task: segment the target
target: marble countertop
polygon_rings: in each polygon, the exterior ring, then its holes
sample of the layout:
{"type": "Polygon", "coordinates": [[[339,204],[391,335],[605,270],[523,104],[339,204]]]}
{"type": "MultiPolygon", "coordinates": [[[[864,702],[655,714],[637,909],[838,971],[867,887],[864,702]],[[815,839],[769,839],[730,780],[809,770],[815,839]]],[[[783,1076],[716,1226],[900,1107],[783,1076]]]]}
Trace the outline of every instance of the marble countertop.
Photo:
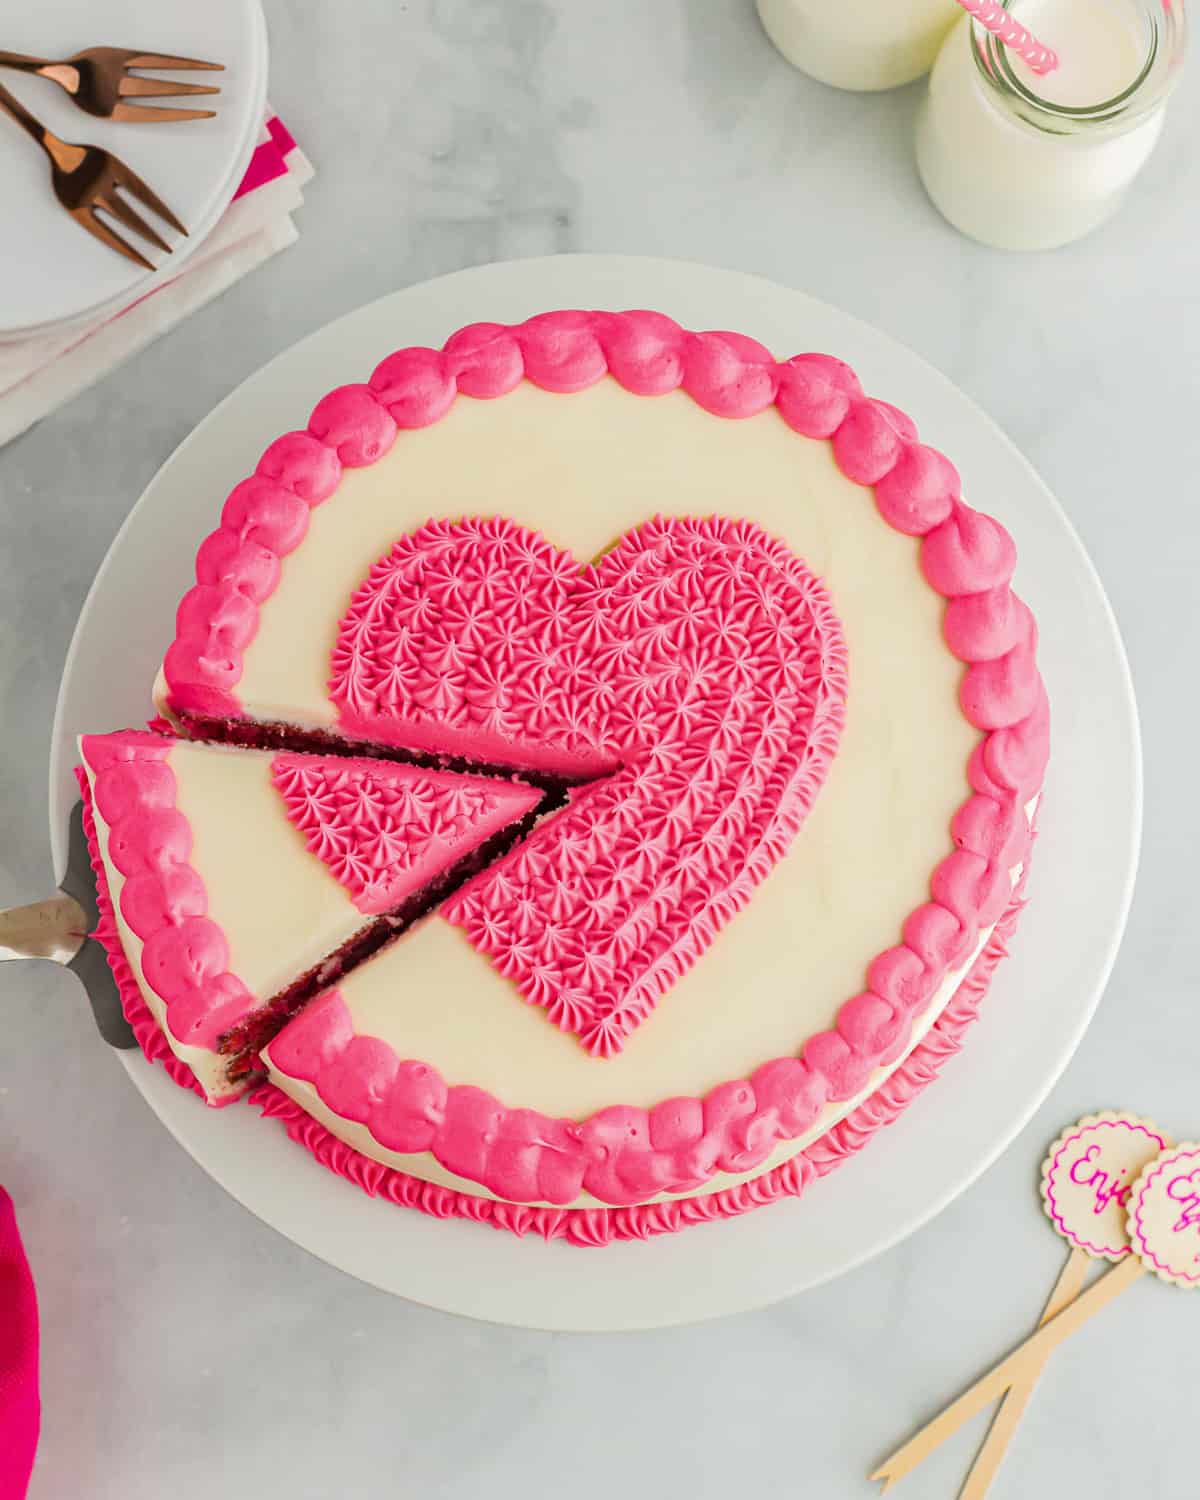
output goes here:
{"type": "MultiPolygon", "coordinates": [[[[1176,96],[1160,148],[1118,218],[1087,242],[1025,259],[985,250],[949,230],[922,196],[910,144],[921,85],[877,97],[836,94],[797,75],[769,47],[748,0],[612,0],[604,6],[534,0],[357,0],[352,8],[269,1],[273,102],[317,165],[295,247],[0,454],[0,905],[28,898],[48,881],[44,763],[57,682],[76,615],[95,569],[132,502],[177,442],[244,376],[313,328],[386,291],[461,267],[514,256],[581,250],[699,258],[796,285],[882,327],[946,372],[1006,428],[1057,492],[1090,549],[1124,629],[1143,715],[1147,770],[1144,859],[1128,933],[1104,1002],[1071,1067],[1018,1141],[971,1190],[907,1243],[833,1284],[761,1312],[689,1329],[620,1337],[546,1335],[472,1324],[391,1299],[313,1260],[246,1213],[176,1147],[81,1016],[74,977],[41,965],[0,969],[0,1177],[15,1196],[43,1299],[45,1427],[32,1500],[190,1500],[215,1493],[265,1497],[539,1495],[561,1484],[578,1500],[628,1494],[869,1496],[872,1464],[1032,1324],[1063,1257],[1030,1187],[1045,1144],[1076,1115],[1115,1104],[1153,1115],[1180,1135],[1199,1134],[1200,883],[1195,879],[1194,660],[1200,653],[1200,531],[1193,488],[1200,461],[1200,289],[1194,269],[1200,210],[1195,68],[1176,96]]],[[[1058,1353],[993,1492],[999,1500],[1060,1492],[1170,1500],[1195,1494],[1190,1422],[1200,1381],[1200,1339],[1186,1337],[1178,1294],[1143,1283],[1058,1353]]],[[[981,1427],[973,1425],[908,1482],[914,1497],[953,1496],[981,1427]]]]}

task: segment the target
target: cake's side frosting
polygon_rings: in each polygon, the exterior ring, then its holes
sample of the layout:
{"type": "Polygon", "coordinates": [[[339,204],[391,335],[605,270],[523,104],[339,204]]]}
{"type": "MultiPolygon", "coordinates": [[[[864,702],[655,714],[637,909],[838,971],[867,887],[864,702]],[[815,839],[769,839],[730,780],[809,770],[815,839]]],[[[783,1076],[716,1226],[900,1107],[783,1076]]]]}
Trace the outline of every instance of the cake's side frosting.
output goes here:
{"type": "Polygon", "coordinates": [[[862,1149],[879,1129],[892,1123],[937,1076],[946,1061],[960,1050],[965,1032],[974,1019],[1015,928],[1022,903],[1019,889],[969,972],[924,1039],[880,1087],[827,1132],[789,1160],[750,1181],[704,1195],[614,1208],[546,1208],[466,1193],[387,1167],[346,1145],[272,1083],[261,1086],[249,1097],[266,1116],[278,1119],[292,1139],[305,1146],[322,1165],[373,1196],[441,1218],[462,1217],[522,1236],[532,1234],[578,1246],[600,1246],[619,1240],[647,1239],[698,1224],[736,1216],[785,1197],[800,1195],[813,1180],[825,1175],[862,1149]]]}

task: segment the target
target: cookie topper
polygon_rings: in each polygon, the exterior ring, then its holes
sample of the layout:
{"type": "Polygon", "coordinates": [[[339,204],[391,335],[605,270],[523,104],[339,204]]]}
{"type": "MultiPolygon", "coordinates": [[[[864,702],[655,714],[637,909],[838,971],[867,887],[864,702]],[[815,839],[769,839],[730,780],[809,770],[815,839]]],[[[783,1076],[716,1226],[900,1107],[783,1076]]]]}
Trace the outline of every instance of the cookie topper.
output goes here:
{"type": "Polygon", "coordinates": [[[1162,1153],[1157,1160],[1146,1166],[1133,1188],[1128,1218],[1132,1246],[1145,1268],[1165,1281],[1188,1289],[1200,1284],[1200,1144],[1188,1141],[1162,1153]]]}
{"type": "Polygon", "coordinates": [[[1106,1112],[1087,1116],[1062,1133],[1052,1145],[1043,1164],[1041,1186],[1043,1205],[1056,1231],[1076,1250],[1093,1257],[1119,1261],[1132,1252],[1126,1221],[1130,1199],[1140,1174],[1171,1142],[1152,1122],[1132,1115],[1106,1112]]]}
{"type": "Polygon", "coordinates": [[[1106,1112],[1085,1117],[1063,1132],[1051,1146],[1042,1167],[1042,1204],[1055,1229],[1072,1247],[1034,1333],[893,1454],[869,1477],[883,1480],[885,1492],[964,1423],[1000,1397],[994,1421],[959,1494],[959,1500],[982,1500],[1052,1349],[1147,1272],[1183,1287],[1200,1286],[1200,1143],[1176,1146],[1150,1121],[1128,1113],[1106,1112]],[[1089,1260],[1105,1259],[1115,1263],[1083,1292],[1089,1260]]]}

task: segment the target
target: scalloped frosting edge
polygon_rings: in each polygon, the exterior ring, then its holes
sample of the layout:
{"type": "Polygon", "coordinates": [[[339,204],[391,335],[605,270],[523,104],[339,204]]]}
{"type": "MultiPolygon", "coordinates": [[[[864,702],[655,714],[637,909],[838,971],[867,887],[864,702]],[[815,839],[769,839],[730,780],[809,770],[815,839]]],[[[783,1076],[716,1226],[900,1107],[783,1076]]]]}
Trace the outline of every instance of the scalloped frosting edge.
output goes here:
{"type": "MultiPolygon", "coordinates": [[[[96,884],[98,922],[90,937],[102,945],[114,980],[125,1017],[143,1054],[150,1063],[161,1063],[173,1081],[181,1087],[191,1090],[207,1103],[213,1104],[196,1075],[173,1051],[167,1037],[148,1007],[121,941],[96,827],[91,788],[84,768],[76,765],[74,772],[82,800],[82,822],[96,884]]],[[[231,1104],[236,1096],[231,1096],[220,1103],[231,1104]]]]}
{"type": "MultiPolygon", "coordinates": [[[[208,915],[208,896],[203,878],[190,862],[193,830],[177,803],[178,787],[168,759],[177,740],[148,731],[126,730],[103,735],[81,735],[78,746],[90,792],[91,824],[102,866],[107,858],[124,879],[117,902],[106,878],[114,935],[119,944],[124,938],[116,912],[142,947],[135,962],[144,983],[162,1004],[161,1030],[175,1058],[192,1072],[209,1104],[219,1105],[244,1092],[245,1082],[231,1080],[228,1071],[235,1058],[221,1055],[222,1040],[262,1004],[228,966],[228,943],[223,929],[208,915]],[[108,831],[101,842],[100,819],[108,831]]],[[[141,1000],[152,1017],[155,1011],[142,989],[141,1000]]],[[[138,985],[133,959],[129,960],[132,979],[138,985]]]]}
{"type": "Polygon", "coordinates": [[[894,1122],[961,1048],[964,1036],[988,990],[996,966],[1006,954],[1024,903],[1024,877],[982,952],[924,1040],[876,1091],[817,1140],[787,1161],[746,1182],[705,1195],[611,1208],[551,1208],[511,1203],[465,1193],[383,1165],[348,1146],[272,1083],[260,1085],[248,1098],[266,1117],[278,1120],[291,1139],[304,1146],[323,1167],[372,1196],[440,1218],[464,1218],[521,1236],[535,1236],[580,1247],[599,1247],[616,1241],[645,1240],[700,1224],[735,1217],[766,1204],[802,1194],[808,1186],[863,1149],[879,1130],[894,1122]]]}
{"type": "MultiPolygon", "coordinates": [[[[449,1084],[431,1064],[404,1056],[382,1039],[355,1032],[352,1013],[334,984],[262,1052],[270,1079],[350,1146],[398,1170],[411,1170],[401,1158],[428,1153],[469,1192],[471,1182],[503,1201],[548,1206],[578,1206],[581,1198],[618,1207],[704,1189],[714,1179],[764,1171],[828,1131],[836,1119],[852,1111],[888,1074],[870,1080],[849,1100],[828,1104],[801,1059],[778,1059],[742,1078],[715,1086],[700,1097],[671,1097],[650,1108],[610,1104],[582,1119],[558,1118],[528,1107],[510,1106],[473,1084],[449,1084]]],[[[890,1063],[897,1067],[937,1019],[986,945],[989,928],[966,963],[947,980],[924,1022],[890,1063]]]]}

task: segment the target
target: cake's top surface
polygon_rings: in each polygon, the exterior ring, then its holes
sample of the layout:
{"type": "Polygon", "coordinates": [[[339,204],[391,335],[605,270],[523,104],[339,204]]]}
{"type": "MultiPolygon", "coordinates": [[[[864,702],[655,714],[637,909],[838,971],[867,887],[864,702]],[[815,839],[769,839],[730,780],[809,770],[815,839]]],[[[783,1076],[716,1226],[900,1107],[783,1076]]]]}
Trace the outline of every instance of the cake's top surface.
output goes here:
{"type": "Polygon", "coordinates": [[[340,994],[354,1032],[520,1109],[580,1121],[611,1105],[647,1109],[676,1098],[695,1101],[784,1061],[771,1086],[843,1101],[900,1055],[914,1020],[1000,916],[1029,835],[1023,807],[1040,786],[1047,722],[1030,616],[1009,589],[1016,554],[1003,528],[962,503],[957,473],[895,408],[865,396],[844,364],[815,354],[779,363],[761,346],[733,334],[689,334],[657,315],[567,313],[463,330],[441,350],[403,350],[384,361],[367,385],[339,389],[319,404],[306,431],[278,439],[227,502],[220,527],[204,542],[166,662],[164,706],[196,727],[242,718],[600,780],[403,942],[404,985],[348,982],[340,994]]]}
{"type": "Polygon", "coordinates": [[[547,551],[569,550],[575,571],[656,513],[689,517],[736,508],[822,582],[841,625],[848,668],[844,726],[838,748],[793,849],[697,964],[677,979],[652,1019],[603,1067],[518,999],[515,987],[439,916],[406,942],[413,981],[370,1025],[407,1056],[424,1057],[446,1073],[555,1114],[582,1114],[615,1100],[648,1104],[680,1092],[696,1093],[797,1048],[864,985],[866,964],[898,938],[910,913],[927,899],[931,871],[953,849],[950,822],[969,794],[967,762],[982,737],[957,706],[962,667],[941,639],[944,600],[921,576],[919,542],[884,522],[869,493],[839,472],[827,444],[798,437],[771,409],[741,422],[714,418],[682,393],[646,400],[607,381],[565,398],[523,384],[498,401],[459,400],[436,425],[401,434],[385,458],[345,473],[335,493],[311,511],[306,539],[282,560],[278,586],[259,608],[258,630],[246,650],[238,693],[257,716],[338,728],[338,709],[330,697],[335,642],[355,595],[401,539],[420,533],[431,513],[454,519],[478,514],[482,496],[502,519],[538,532],[547,551]],[[426,1005],[425,994],[454,993],[451,1006],[426,1005]],[[753,993],[752,1013],[729,998],[753,993]]]}

